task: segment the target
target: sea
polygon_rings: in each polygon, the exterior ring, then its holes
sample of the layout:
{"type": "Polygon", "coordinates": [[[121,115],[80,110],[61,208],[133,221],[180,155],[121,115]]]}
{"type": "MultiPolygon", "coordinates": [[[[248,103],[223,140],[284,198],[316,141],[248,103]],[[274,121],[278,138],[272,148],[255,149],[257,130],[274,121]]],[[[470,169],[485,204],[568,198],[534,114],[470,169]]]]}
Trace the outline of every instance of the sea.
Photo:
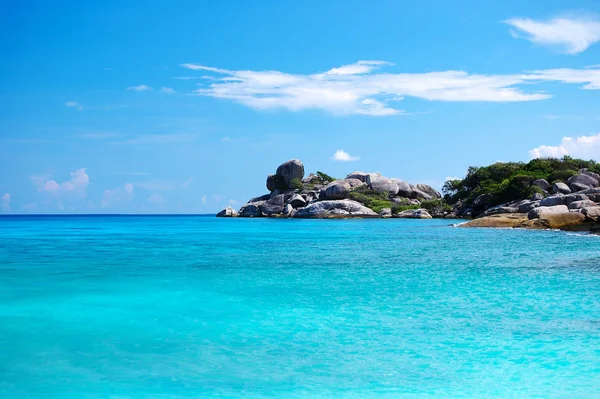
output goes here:
{"type": "Polygon", "coordinates": [[[0,398],[112,398],[600,398],[600,237],[554,231],[457,228],[454,220],[360,220],[231,219],[181,215],[175,216],[6,216],[0,218],[0,398]]]}

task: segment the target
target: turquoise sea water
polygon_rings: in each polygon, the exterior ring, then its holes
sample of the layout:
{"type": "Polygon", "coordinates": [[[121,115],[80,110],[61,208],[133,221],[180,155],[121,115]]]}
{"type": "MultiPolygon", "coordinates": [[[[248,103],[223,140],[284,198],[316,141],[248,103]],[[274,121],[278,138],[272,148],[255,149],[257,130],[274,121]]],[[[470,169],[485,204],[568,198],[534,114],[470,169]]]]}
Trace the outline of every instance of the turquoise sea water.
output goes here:
{"type": "Polygon", "coordinates": [[[600,397],[600,237],[570,235],[563,232],[452,228],[447,220],[314,220],[226,219],[184,216],[138,217],[10,217],[0,218],[0,398],[285,398],[448,397],[481,398],[495,397],[586,398],[600,397]]]}

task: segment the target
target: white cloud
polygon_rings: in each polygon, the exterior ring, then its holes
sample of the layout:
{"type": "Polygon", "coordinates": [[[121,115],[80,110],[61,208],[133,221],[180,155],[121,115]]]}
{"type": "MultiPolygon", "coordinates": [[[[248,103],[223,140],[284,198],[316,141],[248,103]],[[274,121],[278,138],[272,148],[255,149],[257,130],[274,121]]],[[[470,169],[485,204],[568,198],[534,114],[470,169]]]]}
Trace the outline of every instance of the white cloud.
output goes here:
{"type": "Polygon", "coordinates": [[[558,17],[544,21],[525,18],[513,18],[503,22],[513,27],[516,31],[511,31],[512,37],[519,37],[519,33],[525,34],[525,39],[537,44],[547,46],[555,46],[560,48],[569,54],[576,54],[584,51],[591,45],[600,41],[600,21],[593,17],[573,18],[562,18],[558,17]]]}
{"type": "Polygon", "coordinates": [[[346,152],[342,149],[340,149],[335,152],[332,158],[333,160],[340,161],[358,161],[360,158],[357,156],[352,156],[348,153],[346,152]]]}
{"type": "Polygon", "coordinates": [[[11,212],[11,205],[10,207],[11,199],[11,195],[8,193],[4,193],[0,198],[0,209],[3,213],[7,213],[11,212]]]}
{"type": "Polygon", "coordinates": [[[138,91],[138,92],[145,91],[149,91],[153,90],[151,87],[145,84],[140,84],[142,85],[128,87],[127,90],[138,91]]]}
{"type": "Polygon", "coordinates": [[[407,96],[433,101],[444,101],[465,102],[469,101],[502,102],[536,101],[551,98],[550,94],[533,90],[531,83],[558,82],[583,85],[582,89],[600,89],[600,68],[576,69],[555,69],[516,74],[492,75],[470,74],[464,71],[448,71],[421,73],[388,73],[376,72],[377,68],[390,65],[383,61],[360,61],[354,64],[331,69],[325,72],[310,75],[290,74],[278,71],[256,71],[244,70],[234,71],[192,64],[182,64],[183,67],[194,70],[205,70],[220,75],[197,90],[195,94],[234,101],[254,109],[263,110],[283,108],[292,111],[319,109],[335,114],[361,114],[375,116],[399,115],[405,112],[394,105],[407,96]]]}
{"type": "Polygon", "coordinates": [[[39,191],[57,195],[66,194],[83,197],[86,197],[86,189],[90,182],[89,176],[86,172],[86,168],[82,168],[70,173],[71,178],[61,183],[58,182],[45,176],[33,176],[30,178],[39,191]]]}
{"type": "Polygon", "coordinates": [[[83,106],[77,102],[75,101],[69,101],[64,104],[68,107],[69,107],[77,109],[78,111],[82,111],[83,110],[83,106]]]}
{"type": "Polygon", "coordinates": [[[566,155],[587,160],[591,159],[600,160],[600,133],[590,136],[570,137],[564,137],[558,145],[554,146],[543,145],[529,151],[530,158],[537,158],[546,157],[559,158],[566,155]]]}
{"type": "Polygon", "coordinates": [[[164,93],[170,94],[174,94],[175,92],[176,91],[172,88],[168,87],[161,87],[160,91],[164,93]]]}

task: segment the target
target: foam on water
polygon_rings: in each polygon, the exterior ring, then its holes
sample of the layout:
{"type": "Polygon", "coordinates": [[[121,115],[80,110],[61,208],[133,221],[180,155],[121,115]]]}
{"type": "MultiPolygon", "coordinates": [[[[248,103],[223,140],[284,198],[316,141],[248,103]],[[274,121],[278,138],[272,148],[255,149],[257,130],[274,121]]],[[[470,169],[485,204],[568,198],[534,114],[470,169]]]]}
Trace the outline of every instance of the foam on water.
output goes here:
{"type": "Polygon", "coordinates": [[[0,218],[0,398],[285,398],[444,397],[595,397],[600,390],[600,248],[597,240],[559,232],[452,228],[448,220],[317,220],[224,219],[189,217],[36,217],[0,218]]]}

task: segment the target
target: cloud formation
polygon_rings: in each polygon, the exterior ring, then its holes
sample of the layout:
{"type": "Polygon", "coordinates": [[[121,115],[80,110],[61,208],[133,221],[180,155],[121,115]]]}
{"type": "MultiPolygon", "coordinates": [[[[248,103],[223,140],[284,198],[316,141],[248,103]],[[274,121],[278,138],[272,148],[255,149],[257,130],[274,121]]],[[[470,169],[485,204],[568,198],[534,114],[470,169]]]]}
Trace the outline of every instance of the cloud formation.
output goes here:
{"type": "Polygon", "coordinates": [[[105,190],[100,204],[102,208],[103,208],[131,201],[134,195],[134,187],[132,183],[127,183],[123,185],[125,186],[105,190]]]}
{"type": "Polygon", "coordinates": [[[164,93],[170,94],[174,94],[175,92],[176,91],[172,88],[168,87],[161,87],[160,91],[164,93]]]}
{"type": "Polygon", "coordinates": [[[86,168],[82,168],[70,173],[71,178],[59,184],[56,180],[46,178],[43,176],[32,176],[31,179],[38,189],[38,191],[57,195],[66,194],[83,197],[86,197],[86,189],[90,182],[89,176],[86,172],[86,168]]]}
{"type": "Polygon", "coordinates": [[[360,158],[357,156],[353,156],[346,152],[342,149],[340,149],[335,152],[332,158],[333,160],[340,161],[347,161],[345,162],[352,161],[358,161],[360,158]]]}
{"type": "Polygon", "coordinates": [[[0,209],[3,213],[7,213],[11,212],[11,205],[10,207],[11,199],[11,195],[8,193],[4,193],[0,198],[0,209]]]}
{"type": "Polygon", "coordinates": [[[591,68],[579,70],[569,69],[542,70],[518,74],[499,74],[493,75],[470,74],[464,71],[448,71],[421,73],[381,73],[378,69],[391,64],[384,61],[359,61],[353,64],[330,69],[326,72],[307,75],[286,73],[278,71],[229,70],[194,64],[182,64],[185,69],[209,71],[217,76],[205,81],[204,86],[194,92],[199,95],[234,101],[257,110],[284,109],[295,111],[317,109],[339,115],[358,114],[377,116],[399,115],[405,112],[394,105],[408,96],[433,101],[471,102],[505,102],[536,101],[550,98],[551,94],[533,90],[531,83],[558,82],[583,85],[583,89],[593,90],[600,89],[600,68],[591,68]],[[519,87],[526,84],[527,89],[519,87]]]}
{"type": "Polygon", "coordinates": [[[138,92],[145,91],[150,91],[154,90],[149,86],[145,84],[140,84],[142,85],[135,86],[131,86],[127,88],[127,90],[138,91],[138,92]]]}
{"type": "Polygon", "coordinates": [[[539,158],[546,157],[559,158],[566,155],[587,160],[591,159],[600,160],[600,133],[589,136],[580,136],[575,138],[571,137],[564,137],[558,145],[554,146],[543,145],[529,151],[530,158],[539,158]]]}
{"type": "Polygon", "coordinates": [[[600,20],[590,17],[585,17],[581,18],[555,18],[547,20],[536,20],[525,18],[513,18],[503,22],[514,28],[511,32],[514,38],[519,38],[522,33],[525,39],[540,45],[557,47],[569,54],[576,54],[587,50],[587,48],[600,40],[600,20]]]}
{"type": "Polygon", "coordinates": [[[65,103],[66,106],[71,108],[75,108],[76,110],[81,111],[83,110],[83,106],[77,102],[75,101],[69,101],[65,103]]]}

